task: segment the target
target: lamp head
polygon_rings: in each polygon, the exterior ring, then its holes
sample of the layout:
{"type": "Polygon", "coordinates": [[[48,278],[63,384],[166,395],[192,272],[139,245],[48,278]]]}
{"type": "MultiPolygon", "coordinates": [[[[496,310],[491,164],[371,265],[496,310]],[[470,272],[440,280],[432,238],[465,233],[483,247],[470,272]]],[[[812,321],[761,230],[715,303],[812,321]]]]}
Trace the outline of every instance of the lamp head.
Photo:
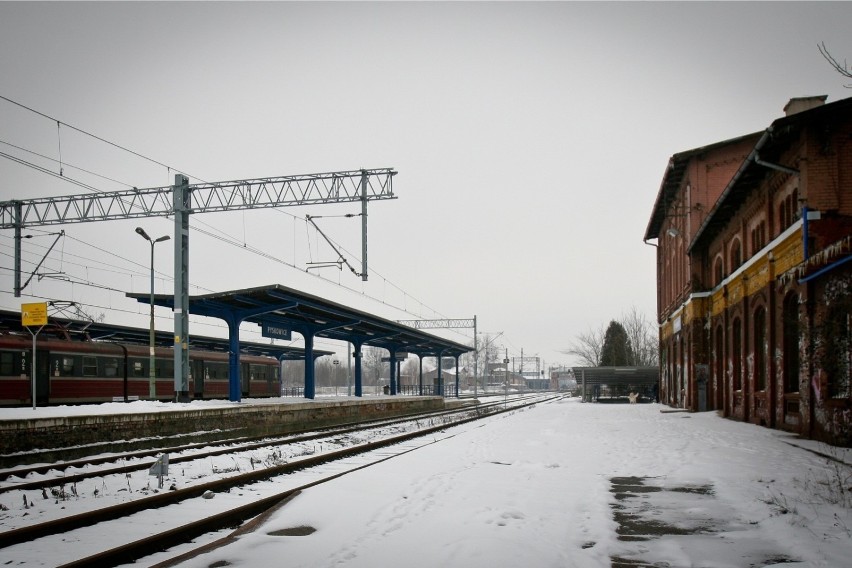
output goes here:
{"type": "Polygon", "coordinates": [[[136,233],[140,235],[144,238],[149,241],[151,241],[151,240],[147,233],[141,227],[137,227],[135,230],[136,233]]]}

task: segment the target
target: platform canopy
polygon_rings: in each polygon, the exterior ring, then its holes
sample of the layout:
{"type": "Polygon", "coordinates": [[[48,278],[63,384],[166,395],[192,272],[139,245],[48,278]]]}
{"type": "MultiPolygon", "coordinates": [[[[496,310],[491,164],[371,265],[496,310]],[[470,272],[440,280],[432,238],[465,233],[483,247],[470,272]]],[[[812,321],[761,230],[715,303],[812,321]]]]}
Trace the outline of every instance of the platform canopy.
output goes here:
{"type": "MultiPolygon", "coordinates": [[[[150,329],[124,326],[73,318],[49,316],[48,325],[40,331],[40,337],[53,337],[59,339],[73,341],[108,341],[125,344],[142,345],[150,345],[150,329]]],[[[269,356],[281,360],[305,360],[305,351],[301,348],[277,344],[254,342],[240,342],[240,352],[248,355],[269,356]]],[[[219,352],[229,352],[229,339],[192,335],[189,339],[189,349],[219,352]]],[[[20,312],[0,310],[0,333],[10,333],[30,335],[22,325],[20,312]]],[[[155,345],[159,347],[174,347],[174,335],[172,331],[155,331],[155,345]]],[[[330,351],[315,350],[313,354],[314,358],[326,355],[332,355],[330,351]]]]}
{"type": "MultiPolygon", "coordinates": [[[[312,357],[314,336],[352,343],[355,347],[357,381],[362,346],[367,345],[386,349],[395,356],[402,353],[410,353],[424,357],[457,357],[473,349],[468,346],[424,332],[409,326],[352,308],[348,306],[281,285],[280,284],[189,297],[188,310],[190,314],[224,319],[228,324],[231,344],[238,342],[239,326],[243,321],[261,325],[264,336],[286,338],[288,332],[296,332],[303,336],[308,357],[312,357]]],[[[174,295],[158,294],[153,297],[154,304],[174,309],[174,295]]],[[[306,368],[306,397],[313,398],[313,368],[306,368]]],[[[127,296],[145,304],[151,301],[150,294],[128,292],[127,296]]],[[[232,400],[239,400],[238,378],[233,379],[232,400]]],[[[232,349],[232,368],[238,368],[238,356],[232,349]]]]}
{"type": "MultiPolygon", "coordinates": [[[[194,296],[189,296],[189,314],[227,319],[232,314],[239,316],[240,321],[252,322],[262,326],[269,325],[297,332],[302,335],[310,334],[315,336],[384,348],[394,351],[404,351],[423,356],[457,356],[473,349],[468,346],[435,336],[391,320],[354,309],[344,305],[280,285],[271,285],[260,287],[194,296]]],[[[173,295],[154,295],[154,305],[174,308],[173,295]]],[[[134,298],[143,303],[150,303],[150,293],[127,293],[128,297],[134,298]]]]}
{"type": "Polygon", "coordinates": [[[572,367],[573,375],[578,384],[583,380],[592,385],[597,384],[629,385],[634,384],[655,384],[659,378],[659,366],[601,366],[599,367],[572,367]]]}

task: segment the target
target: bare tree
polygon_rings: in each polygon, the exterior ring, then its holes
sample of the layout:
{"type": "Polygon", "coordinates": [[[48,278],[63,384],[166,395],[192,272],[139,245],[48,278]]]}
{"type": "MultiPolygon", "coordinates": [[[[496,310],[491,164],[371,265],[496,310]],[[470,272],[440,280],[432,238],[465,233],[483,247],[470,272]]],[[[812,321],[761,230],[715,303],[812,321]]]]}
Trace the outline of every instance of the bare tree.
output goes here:
{"type": "Polygon", "coordinates": [[[656,326],[645,317],[634,305],[628,312],[622,314],[620,322],[625,331],[632,350],[632,360],[630,364],[640,366],[657,366],[659,359],[658,336],[656,326]]]}
{"type": "MultiPolygon", "coordinates": [[[[842,65],[833,57],[823,42],[818,45],[820,53],[838,73],[847,78],[852,79],[852,70],[848,66],[845,59],[842,65]]],[[[852,88],[852,84],[843,85],[847,88],[852,88]]]]}
{"type": "MultiPolygon", "coordinates": [[[[634,306],[617,320],[626,333],[627,343],[630,347],[630,358],[628,364],[640,366],[658,366],[659,358],[657,327],[651,322],[634,306]]],[[[569,348],[561,351],[561,353],[574,356],[584,366],[601,366],[607,330],[607,326],[602,324],[598,329],[591,329],[586,333],[579,335],[569,348]]]]}
{"type": "Polygon", "coordinates": [[[589,332],[579,335],[574,343],[567,349],[559,351],[562,353],[575,356],[583,366],[600,366],[601,357],[606,333],[606,327],[602,324],[597,330],[590,328],[589,332]]]}
{"type": "Polygon", "coordinates": [[[315,382],[316,386],[330,386],[333,384],[331,379],[333,366],[332,359],[329,357],[321,357],[316,360],[314,367],[315,373],[315,382]]]}
{"type": "Polygon", "coordinates": [[[363,351],[362,366],[364,373],[365,384],[376,385],[383,374],[387,364],[381,360],[383,357],[387,357],[387,350],[381,348],[366,346],[363,351]]]}
{"type": "Polygon", "coordinates": [[[399,384],[410,384],[414,385],[419,384],[420,362],[420,357],[410,357],[402,363],[401,373],[403,377],[407,377],[409,382],[399,384]]]}
{"type": "MultiPolygon", "coordinates": [[[[479,378],[487,377],[489,371],[500,359],[498,348],[494,345],[494,341],[501,335],[497,335],[485,333],[482,341],[478,342],[478,360],[479,368],[476,373],[479,378]]],[[[487,382],[487,378],[484,378],[483,381],[487,382]]]]}
{"type": "Polygon", "coordinates": [[[305,360],[296,360],[294,361],[285,361],[283,365],[282,378],[282,386],[286,388],[296,388],[304,386],[305,368],[305,360]]]}

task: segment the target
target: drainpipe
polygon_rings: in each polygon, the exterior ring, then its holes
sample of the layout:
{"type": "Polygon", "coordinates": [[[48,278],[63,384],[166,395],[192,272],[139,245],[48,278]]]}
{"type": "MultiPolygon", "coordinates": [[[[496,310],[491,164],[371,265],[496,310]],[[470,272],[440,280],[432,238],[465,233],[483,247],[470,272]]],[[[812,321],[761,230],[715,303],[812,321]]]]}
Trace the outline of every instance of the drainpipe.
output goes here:
{"type": "Polygon", "coordinates": [[[802,227],[803,243],[804,261],[807,261],[809,258],[809,221],[808,219],[809,209],[806,205],[802,207],[802,227]]]}

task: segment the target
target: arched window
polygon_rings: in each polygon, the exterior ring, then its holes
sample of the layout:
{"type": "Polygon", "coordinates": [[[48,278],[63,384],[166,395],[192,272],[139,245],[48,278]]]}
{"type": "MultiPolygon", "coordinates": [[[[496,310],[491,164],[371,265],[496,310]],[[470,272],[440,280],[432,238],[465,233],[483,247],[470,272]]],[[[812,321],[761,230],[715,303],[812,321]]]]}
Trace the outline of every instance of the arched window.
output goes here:
{"type": "Polygon", "coordinates": [[[797,220],[800,214],[799,208],[798,197],[798,189],[794,189],[791,195],[791,201],[788,209],[791,215],[791,223],[796,220],[797,220]]]}
{"type": "Polygon", "coordinates": [[[800,355],[799,346],[799,316],[798,309],[799,299],[795,293],[790,293],[785,297],[783,307],[783,372],[784,388],[786,393],[794,393],[799,392],[800,355]]]}
{"type": "Polygon", "coordinates": [[[755,312],[753,321],[754,323],[754,342],[753,347],[755,367],[755,381],[756,385],[755,390],[760,391],[766,390],[767,384],[767,355],[766,351],[767,347],[766,341],[767,337],[766,324],[766,311],[763,307],[759,307],[755,312]]]}
{"type": "Polygon", "coordinates": [[[714,286],[719,286],[722,282],[724,278],[723,261],[720,255],[716,260],[714,267],[714,286]]]}
{"type": "Polygon", "coordinates": [[[735,239],[731,245],[730,262],[731,270],[733,271],[740,267],[742,263],[742,249],[741,244],[739,239],[735,239]]]}
{"type": "Polygon", "coordinates": [[[732,381],[734,391],[742,390],[742,333],[741,322],[739,318],[735,318],[732,323],[732,381]]]}

